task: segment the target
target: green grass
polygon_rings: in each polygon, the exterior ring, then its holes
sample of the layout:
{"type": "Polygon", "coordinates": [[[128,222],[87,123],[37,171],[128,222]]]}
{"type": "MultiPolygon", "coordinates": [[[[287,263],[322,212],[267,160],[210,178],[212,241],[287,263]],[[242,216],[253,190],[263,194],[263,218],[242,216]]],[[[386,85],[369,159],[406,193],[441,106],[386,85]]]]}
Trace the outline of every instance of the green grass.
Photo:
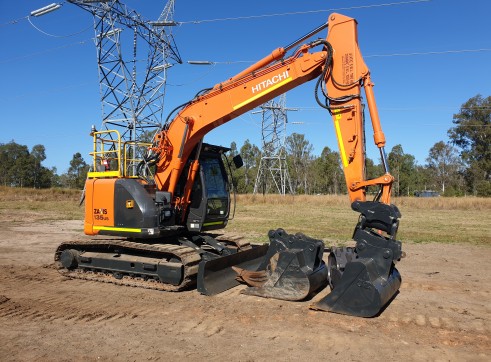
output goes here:
{"type": "MultiPolygon", "coordinates": [[[[291,233],[301,232],[312,237],[321,239],[330,245],[342,245],[350,242],[353,230],[358,218],[358,214],[351,210],[347,196],[317,196],[239,195],[235,218],[229,222],[226,230],[244,235],[252,241],[261,242],[267,241],[267,232],[272,229],[282,228],[291,233]]],[[[402,242],[423,243],[433,242],[444,243],[463,243],[483,245],[491,245],[491,198],[441,198],[395,198],[392,202],[398,206],[402,214],[398,237],[402,242]]],[[[0,221],[18,223],[55,220],[82,220],[84,216],[84,207],[78,206],[81,194],[79,190],[67,190],[59,189],[41,190],[0,187],[0,221]]]]}
{"type": "MultiPolygon", "coordinates": [[[[286,196],[268,195],[264,196],[241,195],[238,199],[238,206],[235,219],[229,222],[228,229],[237,233],[246,235],[257,241],[265,241],[268,230],[280,227],[291,233],[302,232],[307,235],[324,240],[328,244],[342,245],[349,242],[358,218],[358,214],[351,210],[347,196],[286,196]]],[[[451,243],[465,243],[485,245],[491,245],[491,198],[395,198],[392,202],[399,207],[402,215],[399,228],[398,239],[404,242],[423,243],[428,242],[451,243]]]]}
{"type": "Polygon", "coordinates": [[[350,240],[353,228],[357,221],[357,215],[346,205],[344,206],[336,203],[318,204],[315,199],[306,200],[294,198],[287,203],[263,202],[253,203],[245,202],[239,197],[235,219],[229,222],[227,229],[234,232],[246,235],[255,241],[266,241],[267,232],[272,229],[282,228],[291,233],[301,232],[309,236],[329,241],[345,242],[350,240]]]}
{"type": "Polygon", "coordinates": [[[83,205],[78,207],[81,194],[81,190],[55,189],[42,189],[12,188],[0,186],[0,222],[22,223],[29,222],[59,220],[82,220],[84,216],[84,210],[83,205]]]}

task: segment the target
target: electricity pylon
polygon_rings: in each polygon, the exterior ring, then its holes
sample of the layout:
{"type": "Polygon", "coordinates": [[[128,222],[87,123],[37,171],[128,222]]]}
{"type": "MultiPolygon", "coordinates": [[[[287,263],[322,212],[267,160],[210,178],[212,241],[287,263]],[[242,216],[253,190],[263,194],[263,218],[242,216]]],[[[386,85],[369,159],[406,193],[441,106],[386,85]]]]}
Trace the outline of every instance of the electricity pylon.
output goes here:
{"type": "MultiPolygon", "coordinates": [[[[138,13],[117,0],[67,0],[71,3],[91,13],[94,20],[95,37],[102,109],[102,130],[117,130],[120,134],[123,142],[135,142],[140,140],[144,134],[153,134],[162,124],[167,69],[175,63],[183,63],[174,41],[171,30],[176,23],[172,20],[174,12],[174,0],[169,0],[158,19],[154,21],[147,21],[138,13]]],[[[114,137],[111,133],[107,137],[114,137]]]]}
{"type": "Polygon", "coordinates": [[[284,195],[288,192],[293,193],[287,166],[285,145],[287,117],[287,111],[297,110],[286,108],[286,95],[284,94],[278,98],[278,102],[272,100],[261,106],[262,118],[262,155],[259,166],[254,188],[254,193],[262,192],[264,194],[270,192],[272,188],[275,188],[279,194],[284,195]]]}

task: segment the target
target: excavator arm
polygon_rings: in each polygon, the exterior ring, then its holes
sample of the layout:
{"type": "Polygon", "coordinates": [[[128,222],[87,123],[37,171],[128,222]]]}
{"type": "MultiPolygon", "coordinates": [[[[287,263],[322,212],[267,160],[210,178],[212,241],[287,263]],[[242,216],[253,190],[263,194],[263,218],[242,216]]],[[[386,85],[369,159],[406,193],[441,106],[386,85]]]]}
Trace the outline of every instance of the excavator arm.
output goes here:
{"type": "Polygon", "coordinates": [[[272,53],[235,76],[198,96],[183,106],[174,118],[164,126],[163,130],[156,136],[153,150],[158,159],[155,180],[159,189],[172,193],[175,208],[184,215],[190,202],[191,189],[195,179],[199,156],[195,154],[182,195],[175,194],[177,184],[189,158],[195,148],[208,132],[279,95],[302,84],[317,78],[316,97],[320,105],[329,111],[333,119],[349,195],[351,202],[366,200],[366,187],[376,185],[381,187],[380,198],[383,203],[390,204],[390,187],[394,178],[389,174],[384,150],[385,138],[381,128],[373,92],[373,86],[368,69],[363,60],[358,45],[355,20],[339,14],[332,14],[328,22],[286,47],[276,49],[272,53]],[[373,127],[375,144],[379,147],[386,174],[373,180],[366,180],[365,175],[365,140],[361,88],[364,88],[373,127]],[[329,30],[327,39],[314,41],[298,46],[307,38],[327,27],[329,30]],[[292,56],[285,57],[288,51],[299,46],[292,56]]]}
{"type": "Polygon", "coordinates": [[[323,80],[326,85],[322,88],[327,104],[323,106],[328,109],[332,115],[348,191],[351,202],[358,201],[365,201],[366,197],[365,193],[367,186],[380,185],[380,193],[378,197],[383,203],[390,204],[390,189],[394,179],[390,174],[384,149],[386,141],[381,126],[373,90],[374,85],[370,77],[370,72],[363,59],[358,45],[356,20],[339,14],[332,14],[329,19],[329,34],[327,38],[328,46],[332,54],[331,66],[324,70],[323,80]],[[363,109],[361,94],[361,88],[364,89],[373,130],[374,141],[379,150],[385,174],[373,180],[367,180],[365,176],[365,143],[363,109]]]}

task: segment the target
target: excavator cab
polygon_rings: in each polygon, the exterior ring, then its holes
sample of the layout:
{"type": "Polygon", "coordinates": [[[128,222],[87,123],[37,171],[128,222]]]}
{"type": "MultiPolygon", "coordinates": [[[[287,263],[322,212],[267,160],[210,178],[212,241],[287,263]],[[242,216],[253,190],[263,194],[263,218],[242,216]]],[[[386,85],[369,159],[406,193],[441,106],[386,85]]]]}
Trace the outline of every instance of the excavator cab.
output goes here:
{"type": "Polygon", "coordinates": [[[221,229],[226,226],[230,212],[230,190],[228,178],[221,155],[230,150],[228,148],[204,144],[199,159],[199,170],[193,186],[190,206],[186,223],[187,229],[192,232],[200,232],[221,229]]]}

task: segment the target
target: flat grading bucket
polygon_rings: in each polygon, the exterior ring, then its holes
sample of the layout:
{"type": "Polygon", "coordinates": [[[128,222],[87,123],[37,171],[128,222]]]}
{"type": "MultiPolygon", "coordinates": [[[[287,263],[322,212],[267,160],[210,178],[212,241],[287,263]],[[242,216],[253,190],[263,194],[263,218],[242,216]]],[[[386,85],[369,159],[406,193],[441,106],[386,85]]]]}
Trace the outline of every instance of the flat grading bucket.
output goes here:
{"type": "Polygon", "coordinates": [[[268,245],[262,245],[260,246],[253,246],[251,249],[224,256],[209,260],[204,260],[200,262],[198,270],[197,286],[197,290],[202,294],[210,296],[220,293],[239,285],[240,281],[236,280],[237,274],[231,267],[245,268],[253,270],[257,270],[259,266],[263,261],[269,247],[268,245]]]}
{"type": "Polygon", "coordinates": [[[332,289],[331,293],[310,307],[312,309],[321,310],[362,317],[372,317],[378,315],[389,301],[396,295],[401,284],[401,277],[394,263],[402,258],[401,242],[394,239],[397,230],[400,213],[395,206],[366,202],[352,205],[354,210],[360,211],[362,215],[352,238],[357,242],[354,251],[350,248],[339,249],[333,248],[329,257],[328,264],[330,284],[332,289]],[[372,227],[387,233],[389,237],[384,236],[374,231],[372,227]],[[376,214],[376,219],[370,216],[376,214]]]}
{"type": "Polygon", "coordinates": [[[327,275],[328,271],[322,259],[325,244],[320,240],[310,238],[302,234],[290,235],[282,229],[269,231],[270,245],[263,261],[256,270],[245,270],[237,267],[233,268],[238,274],[237,279],[242,281],[251,286],[241,292],[244,294],[293,301],[297,301],[305,299],[313,293],[327,285],[327,275]]]}

